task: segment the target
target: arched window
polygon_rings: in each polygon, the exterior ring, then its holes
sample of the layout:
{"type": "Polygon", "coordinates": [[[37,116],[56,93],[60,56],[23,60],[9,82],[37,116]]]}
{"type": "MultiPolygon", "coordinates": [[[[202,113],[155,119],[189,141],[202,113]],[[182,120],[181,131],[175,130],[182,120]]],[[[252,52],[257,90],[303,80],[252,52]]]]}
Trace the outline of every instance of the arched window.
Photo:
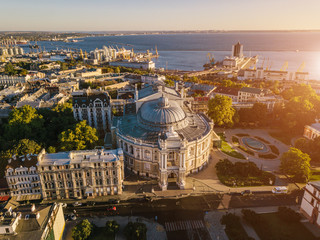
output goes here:
{"type": "Polygon", "coordinates": [[[146,159],[150,159],[151,157],[151,152],[149,150],[145,150],[145,154],[144,155],[146,159]]]}

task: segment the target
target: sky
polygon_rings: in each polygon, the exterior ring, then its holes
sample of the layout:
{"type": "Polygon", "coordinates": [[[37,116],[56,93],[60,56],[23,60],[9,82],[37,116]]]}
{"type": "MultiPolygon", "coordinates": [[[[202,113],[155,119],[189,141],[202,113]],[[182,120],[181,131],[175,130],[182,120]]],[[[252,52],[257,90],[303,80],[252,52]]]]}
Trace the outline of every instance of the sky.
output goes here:
{"type": "Polygon", "coordinates": [[[1,11],[0,18],[0,31],[154,31],[177,30],[311,30],[320,29],[320,0],[0,0],[1,11]]]}

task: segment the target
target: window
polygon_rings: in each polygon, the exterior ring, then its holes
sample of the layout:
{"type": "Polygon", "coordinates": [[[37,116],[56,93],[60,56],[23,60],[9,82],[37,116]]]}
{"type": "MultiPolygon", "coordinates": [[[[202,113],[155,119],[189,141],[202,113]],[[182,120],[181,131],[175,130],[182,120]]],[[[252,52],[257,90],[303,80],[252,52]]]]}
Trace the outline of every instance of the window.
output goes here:
{"type": "Polygon", "coordinates": [[[87,177],[91,176],[90,175],[90,172],[87,172],[87,177]]]}
{"type": "Polygon", "coordinates": [[[116,175],[116,173],[113,169],[113,175],[116,175]]]}

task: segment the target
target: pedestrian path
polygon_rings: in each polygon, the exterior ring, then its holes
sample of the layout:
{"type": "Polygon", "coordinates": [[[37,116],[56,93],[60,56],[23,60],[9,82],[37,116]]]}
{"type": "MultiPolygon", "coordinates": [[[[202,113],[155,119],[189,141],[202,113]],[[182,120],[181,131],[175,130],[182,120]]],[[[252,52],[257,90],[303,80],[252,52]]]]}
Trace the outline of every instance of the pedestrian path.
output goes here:
{"type": "Polygon", "coordinates": [[[166,232],[175,231],[185,230],[196,229],[205,228],[204,222],[201,220],[185,220],[183,221],[179,221],[165,222],[165,226],[166,232]]]}

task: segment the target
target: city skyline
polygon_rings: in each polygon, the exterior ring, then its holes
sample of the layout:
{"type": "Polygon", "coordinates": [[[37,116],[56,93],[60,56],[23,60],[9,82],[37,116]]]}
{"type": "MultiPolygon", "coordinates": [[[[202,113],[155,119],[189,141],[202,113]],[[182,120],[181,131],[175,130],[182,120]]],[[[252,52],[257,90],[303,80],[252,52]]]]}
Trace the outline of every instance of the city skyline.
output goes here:
{"type": "Polygon", "coordinates": [[[165,31],[194,30],[314,30],[320,29],[320,16],[316,13],[320,6],[320,2],[315,0],[308,0],[303,2],[296,0],[291,1],[283,0],[279,1],[273,0],[266,2],[246,0],[242,1],[229,0],[228,2],[201,0],[195,5],[193,1],[188,0],[184,1],[180,0],[172,1],[165,0],[157,3],[141,0],[133,1],[123,0],[115,2],[107,2],[100,0],[94,0],[90,2],[81,0],[77,1],[73,0],[66,2],[60,0],[49,2],[34,0],[28,1],[17,0],[2,2],[3,11],[0,17],[0,31],[165,31]]]}

